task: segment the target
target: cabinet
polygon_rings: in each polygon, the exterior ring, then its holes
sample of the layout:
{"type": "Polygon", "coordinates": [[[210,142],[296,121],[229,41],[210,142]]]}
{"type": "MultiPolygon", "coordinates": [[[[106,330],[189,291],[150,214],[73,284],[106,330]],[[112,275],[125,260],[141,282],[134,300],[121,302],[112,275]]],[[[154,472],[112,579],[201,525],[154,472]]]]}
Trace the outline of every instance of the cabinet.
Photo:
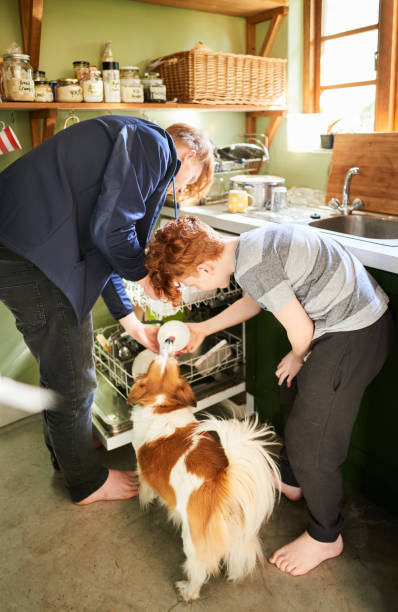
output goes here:
{"type": "MultiPolygon", "coordinates": [[[[269,145],[287,111],[287,107],[257,107],[233,105],[165,104],[109,104],[105,103],[93,104],[86,103],[78,104],[66,104],[53,103],[45,104],[23,103],[6,103],[1,104],[1,110],[24,110],[29,112],[33,148],[54,134],[55,126],[58,110],[72,109],[81,111],[98,110],[104,111],[125,110],[135,111],[153,109],[157,110],[186,109],[201,111],[241,111],[246,113],[246,133],[256,133],[256,117],[270,117],[270,122],[266,133],[269,145]]],[[[250,54],[256,54],[256,25],[264,21],[271,22],[261,48],[260,55],[268,55],[281,24],[288,11],[287,0],[191,0],[187,2],[182,0],[155,0],[147,3],[217,13],[246,18],[246,51],[250,54]]],[[[39,62],[41,30],[44,0],[19,0],[20,17],[24,52],[30,54],[33,68],[37,70],[39,62]]],[[[138,0],[144,3],[148,0],[138,0]]]]}

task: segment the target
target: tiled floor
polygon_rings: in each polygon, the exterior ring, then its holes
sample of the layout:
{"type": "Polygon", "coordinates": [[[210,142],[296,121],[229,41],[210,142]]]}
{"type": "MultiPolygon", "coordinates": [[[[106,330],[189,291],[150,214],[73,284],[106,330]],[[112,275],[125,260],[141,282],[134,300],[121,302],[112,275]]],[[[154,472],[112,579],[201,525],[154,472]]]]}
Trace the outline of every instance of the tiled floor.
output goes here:
{"type": "MultiPolygon", "coordinates": [[[[70,502],[61,476],[52,472],[47,451],[42,442],[40,417],[34,416],[0,429],[0,612],[48,612],[52,611],[101,612],[205,610],[209,612],[261,611],[274,612],[367,612],[398,611],[398,523],[393,517],[353,492],[348,493],[345,501],[344,552],[341,557],[324,563],[307,576],[297,578],[284,574],[268,563],[258,568],[251,578],[237,584],[229,583],[223,578],[212,579],[203,589],[201,599],[191,604],[180,602],[173,587],[174,581],[181,578],[182,549],[179,536],[166,521],[164,509],[155,507],[146,513],[139,510],[137,499],[121,502],[107,502],[79,508],[70,502]]],[[[302,532],[306,523],[305,503],[282,500],[263,532],[264,551],[268,556],[273,550],[302,532]]],[[[108,453],[100,449],[107,466],[125,469],[133,467],[134,459],[130,446],[108,453]]]]}

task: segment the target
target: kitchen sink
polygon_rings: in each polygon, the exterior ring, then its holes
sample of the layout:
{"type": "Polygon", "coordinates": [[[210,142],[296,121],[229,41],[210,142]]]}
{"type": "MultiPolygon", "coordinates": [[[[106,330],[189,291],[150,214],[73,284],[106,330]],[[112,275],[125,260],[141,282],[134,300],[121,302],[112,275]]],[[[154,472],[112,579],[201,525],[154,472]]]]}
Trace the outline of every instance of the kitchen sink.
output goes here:
{"type": "Polygon", "coordinates": [[[335,216],[310,222],[309,225],[321,229],[336,233],[343,234],[351,237],[369,241],[390,246],[398,246],[398,217],[370,215],[362,213],[355,213],[357,214],[335,216]]]}

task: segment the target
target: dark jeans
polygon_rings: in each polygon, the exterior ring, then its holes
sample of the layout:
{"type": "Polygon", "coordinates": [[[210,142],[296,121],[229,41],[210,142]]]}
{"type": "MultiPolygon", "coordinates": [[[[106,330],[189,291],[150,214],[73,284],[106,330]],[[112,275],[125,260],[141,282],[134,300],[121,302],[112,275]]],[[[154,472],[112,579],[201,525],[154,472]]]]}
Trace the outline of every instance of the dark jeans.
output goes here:
{"type": "Polygon", "coordinates": [[[291,388],[284,387],[281,391],[281,399],[285,407],[285,447],[282,453],[281,470],[283,483],[301,487],[310,515],[308,532],[314,539],[324,542],[334,542],[340,533],[342,523],[341,506],[343,494],[341,468],[347,456],[351,434],[365,388],[381,369],[392,347],[393,337],[393,323],[391,314],[388,310],[378,321],[366,328],[350,332],[340,332],[325,334],[313,342],[310,355],[297,376],[291,388]]]}
{"type": "Polygon", "coordinates": [[[66,485],[74,502],[80,501],[98,489],[107,480],[108,470],[101,465],[97,451],[93,448],[91,410],[96,381],[93,353],[93,333],[91,313],[78,328],[72,305],[65,296],[35,265],[0,245],[0,298],[14,315],[17,327],[40,367],[40,382],[42,386],[55,390],[60,396],[58,410],[43,412],[43,425],[45,441],[50,451],[53,466],[62,470],[66,485]]]}

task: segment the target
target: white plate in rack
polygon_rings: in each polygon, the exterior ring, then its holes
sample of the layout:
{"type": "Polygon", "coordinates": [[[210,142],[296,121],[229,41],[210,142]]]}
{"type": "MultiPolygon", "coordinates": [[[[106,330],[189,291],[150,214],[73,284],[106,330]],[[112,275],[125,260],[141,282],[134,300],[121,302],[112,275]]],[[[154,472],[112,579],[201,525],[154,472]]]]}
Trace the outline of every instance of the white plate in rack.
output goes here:
{"type": "Polygon", "coordinates": [[[146,349],[137,354],[133,362],[132,369],[132,375],[134,379],[141,375],[146,374],[151,363],[158,355],[150,350],[146,349]]]}

